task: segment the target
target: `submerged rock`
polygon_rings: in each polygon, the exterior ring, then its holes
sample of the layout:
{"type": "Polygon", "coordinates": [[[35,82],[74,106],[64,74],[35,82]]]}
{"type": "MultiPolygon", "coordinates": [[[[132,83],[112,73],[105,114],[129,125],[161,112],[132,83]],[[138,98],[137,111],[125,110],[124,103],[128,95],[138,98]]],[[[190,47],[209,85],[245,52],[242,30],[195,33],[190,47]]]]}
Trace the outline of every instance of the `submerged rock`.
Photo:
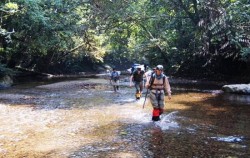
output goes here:
{"type": "Polygon", "coordinates": [[[234,84],[232,85],[224,85],[222,88],[222,89],[224,92],[233,93],[246,94],[250,94],[250,84],[234,84]]]}

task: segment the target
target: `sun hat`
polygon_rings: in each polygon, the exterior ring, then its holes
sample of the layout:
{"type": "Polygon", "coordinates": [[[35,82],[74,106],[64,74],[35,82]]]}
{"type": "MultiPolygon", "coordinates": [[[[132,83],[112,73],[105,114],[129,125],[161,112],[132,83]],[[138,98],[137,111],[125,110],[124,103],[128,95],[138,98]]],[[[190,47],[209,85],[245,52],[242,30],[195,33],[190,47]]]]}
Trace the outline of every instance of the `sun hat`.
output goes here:
{"type": "Polygon", "coordinates": [[[157,65],[156,68],[158,70],[163,70],[163,66],[161,65],[157,65]]]}

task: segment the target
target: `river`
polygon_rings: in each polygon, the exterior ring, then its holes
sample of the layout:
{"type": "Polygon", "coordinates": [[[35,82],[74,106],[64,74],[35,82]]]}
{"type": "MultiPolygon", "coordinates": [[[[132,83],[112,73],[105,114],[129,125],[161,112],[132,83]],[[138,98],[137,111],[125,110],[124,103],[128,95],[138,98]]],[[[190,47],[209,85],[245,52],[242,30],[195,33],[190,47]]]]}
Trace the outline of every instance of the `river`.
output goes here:
{"type": "Polygon", "coordinates": [[[0,158],[44,158],[137,158],[198,157],[250,157],[250,96],[244,95],[226,94],[219,90],[221,85],[211,83],[195,82],[181,83],[174,80],[169,80],[172,87],[172,99],[166,102],[164,113],[161,117],[161,121],[155,122],[151,122],[152,107],[147,99],[145,108],[141,108],[144,102],[145,90],[142,98],[136,102],[134,95],[135,89],[128,86],[127,77],[122,80],[120,89],[118,93],[113,92],[111,87],[107,79],[101,77],[99,78],[80,78],[72,80],[51,82],[30,82],[17,85],[11,88],[0,91],[0,158]]]}

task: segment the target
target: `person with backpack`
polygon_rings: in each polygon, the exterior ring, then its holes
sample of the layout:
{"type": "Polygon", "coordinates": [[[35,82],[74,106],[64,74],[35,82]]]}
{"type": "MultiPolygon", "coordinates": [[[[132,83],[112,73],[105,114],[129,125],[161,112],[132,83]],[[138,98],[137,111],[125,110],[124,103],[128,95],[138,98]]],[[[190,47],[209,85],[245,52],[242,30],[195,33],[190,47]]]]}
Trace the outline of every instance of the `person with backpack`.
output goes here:
{"type": "Polygon", "coordinates": [[[163,66],[161,65],[157,65],[156,67],[155,74],[154,72],[148,81],[147,80],[146,87],[150,90],[150,94],[149,95],[150,101],[153,107],[152,120],[155,121],[156,121],[160,120],[160,116],[163,112],[163,111],[165,104],[165,97],[167,94],[169,101],[171,98],[171,88],[168,79],[163,73],[163,66]]]}
{"type": "Polygon", "coordinates": [[[110,82],[113,87],[115,92],[117,92],[119,89],[119,81],[120,75],[118,71],[117,72],[115,68],[113,68],[113,70],[110,75],[110,82]]]}
{"type": "Polygon", "coordinates": [[[132,83],[133,81],[136,90],[136,94],[135,95],[137,100],[140,99],[142,91],[143,91],[143,77],[145,76],[144,71],[141,70],[141,67],[138,66],[134,72],[132,74],[130,78],[130,85],[132,88],[132,83]]]}

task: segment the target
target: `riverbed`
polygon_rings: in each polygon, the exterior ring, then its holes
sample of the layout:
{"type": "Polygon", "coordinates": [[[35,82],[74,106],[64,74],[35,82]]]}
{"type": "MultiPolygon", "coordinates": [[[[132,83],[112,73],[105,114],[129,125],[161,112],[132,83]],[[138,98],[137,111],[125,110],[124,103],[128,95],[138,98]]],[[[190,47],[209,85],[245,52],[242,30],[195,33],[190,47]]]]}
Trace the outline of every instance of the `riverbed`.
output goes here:
{"type": "Polygon", "coordinates": [[[172,82],[172,100],[166,100],[166,106],[160,121],[154,123],[151,119],[152,108],[148,99],[143,109],[144,98],[146,91],[145,89],[141,100],[136,100],[134,95],[135,89],[128,86],[127,78],[122,79],[120,88],[118,92],[114,92],[107,79],[101,77],[99,78],[80,78],[66,81],[46,82],[31,82],[14,86],[11,88],[0,91],[0,157],[5,158],[17,158],[21,157],[34,158],[94,158],[145,158],[188,157],[250,157],[250,109],[249,96],[232,94],[226,94],[220,91],[220,86],[213,84],[180,84],[172,82]]]}

